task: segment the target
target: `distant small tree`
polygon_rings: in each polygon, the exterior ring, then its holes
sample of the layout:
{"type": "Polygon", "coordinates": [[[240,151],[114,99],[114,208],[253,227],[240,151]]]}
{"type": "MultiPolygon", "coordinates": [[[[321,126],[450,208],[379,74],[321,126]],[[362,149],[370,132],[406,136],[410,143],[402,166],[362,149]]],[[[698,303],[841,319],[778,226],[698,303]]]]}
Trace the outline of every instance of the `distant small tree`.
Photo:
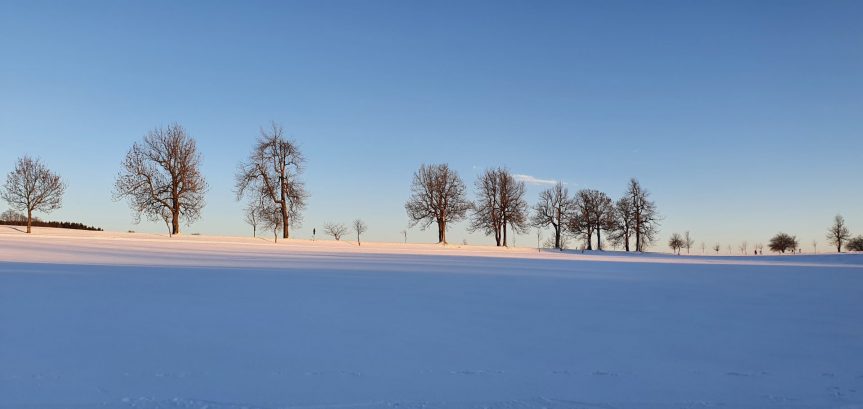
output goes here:
{"type": "Polygon", "coordinates": [[[817,240],[813,240],[812,242],[813,248],[813,254],[817,254],[817,240]]]}
{"type": "Polygon", "coordinates": [[[402,230],[401,232],[402,236],[403,234],[404,240],[405,245],[407,241],[407,230],[402,230]]]}
{"type": "Polygon", "coordinates": [[[355,233],[356,231],[357,237],[357,244],[361,246],[361,242],[360,238],[361,234],[365,233],[367,229],[367,225],[366,224],[363,220],[359,219],[354,219],[352,226],[355,233]]]}
{"type": "Polygon", "coordinates": [[[739,250],[740,250],[742,255],[746,255],[748,250],[748,242],[746,241],[742,241],[739,246],[739,250]]]}
{"type": "Polygon", "coordinates": [[[334,223],[328,222],[324,224],[324,233],[333,237],[338,242],[342,236],[348,232],[348,227],[341,223],[334,223]]]}
{"type": "Polygon", "coordinates": [[[670,238],[668,243],[670,248],[678,255],[680,254],[680,249],[685,246],[685,239],[678,233],[673,233],[670,238]]]}
{"type": "Polygon", "coordinates": [[[262,219],[261,214],[263,207],[262,202],[253,200],[249,202],[244,210],[244,221],[248,224],[253,227],[253,237],[257,237],[256,230],[262,219]]]}
{"type": "Polygon", "coordinates": [[[691,247],[694,245],[694,240],[691,236],[689,231],[686,231],[683,237],[683,242],[684,246],[687,250],[687,254],[690,254],[691,247]]]}
{"type": "Polygon", "coordinates": [[[834,222],[828,231],[827,236],[829,243],[835,245],[837,249],[837,252],[841,252],[842,244],[850,239],[851,235],[849,230],[845,223],[844,217],[837,214],[834,218],[834,222]]]}
{"type": "Polygon", "coordinates": [[[702,254],[705,254],[706,245],[705,242],[701,242],[701,246],[702,254]]]}
{"type": "Polygon", "coordinates": [[[717,253],[715,254],[719,254],[720,249],[721,247],[719,243],[718,243],[713,246],[713,250],[717,253]]]}
{"type": "Polygon", "coordinates": [[[859,235],[850,239],[846,244],[846,250],[849,251],[863,252],[863,236],[859,235]]]}
{"type": "Polygon", "coordinates": [[[757,254],[763,254],[764,243],[757,243],[755,246],[755,250],[757,254]]]}
{"type": "Polygon", "coordinates": [[[785,233],[779,233],[770,239],[768,246],[771,251],[781,253],[785,253],[786,251],[790,251],[794,252],[798,245],[796,237],[789,235],[785,233]]]}
{"type": "Polygon", "coordinates": [[[274,243],[277,243],[279,232],[281,232],[284,225],[282,217],[281,208],[278,206],[267,201],[268,202],[262,202],[262,206],[260,210],[260,219],[262,226],[272,231],[274,236],[274,243]]]}
{"type": "MultiPolygon", "coordinates": [[[[16,211],[11,209],[9,209],[0,214],[0,221],[7,222],[27,222],[27,216],[16,211]]],[[[34,221],[39,220],[35,216],[33,219],[34,221]]]]}
{"type": "Polygon", "coordinates": [[[27,213],[27,233],[31,233],[33,217],[32,212],[37,211],[48,213],[61,207],[62,199],[66,186],[58,175],[49,170],[40,160],[26,156],[19,158],[13,171],[8,174],[6,182],[0,193],[0,197],[8,203],[12,208],[27,213]]]}

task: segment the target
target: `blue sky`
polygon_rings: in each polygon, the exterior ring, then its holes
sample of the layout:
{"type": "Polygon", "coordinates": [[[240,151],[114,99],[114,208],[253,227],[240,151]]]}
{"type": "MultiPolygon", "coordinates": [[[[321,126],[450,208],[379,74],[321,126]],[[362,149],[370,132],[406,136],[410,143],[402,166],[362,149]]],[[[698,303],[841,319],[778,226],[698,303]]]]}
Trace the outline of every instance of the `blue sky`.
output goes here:
{"type": "MultiPolygon", "coordinates": [[[[634,175],[652,192],[664,217],[661,239],[676,231],[691,230],[698,243],[762,242],[779,230],[795,234],[804,242],[821,241],[833,215],[841,211],[855,233],[863,233],[863,190],[859,181],[863,161],[863,3],[856,1],[463,2],[375,1],[244,2],[80,2],[0,1],[0,172],[8,172],[20,154],[39,156],[69,182],[64,208],[46,218],[80,221],[113,230],[164,231],[163,225],[145,222],[136,226],[126,203],[111,201],[111,190],[121,159],[132,143],[156,126],[178,121],[198,140],[210,189],[202,219],[184,231],[206,234],[249,234],[232,191],[235,166],[246,156],[261,126],[277,120],[300,144],[309,160],[305,180],[312,196],[298,237],[307,237],[326,220],[347,222],[361,216],[369,225],[368,239],[396,241],[407,222],[404,209],[412,173],[421,163],[449,162],[470,185],[482,168],[503,165],[520,174],[566,182],[572,191],[589,186],[618,197],[634,175]]],[[[456,225],[450,232],[450,242],[493,243],[456,225]]],[[[410,241],[435,241],[434,231],[409,233],[410,241]]],[[[532,203],[543,185],[530,185],[529,198],[532,203]]],[[[534,234],[517,239],[520,246],[536,242],[534,234]]]]}

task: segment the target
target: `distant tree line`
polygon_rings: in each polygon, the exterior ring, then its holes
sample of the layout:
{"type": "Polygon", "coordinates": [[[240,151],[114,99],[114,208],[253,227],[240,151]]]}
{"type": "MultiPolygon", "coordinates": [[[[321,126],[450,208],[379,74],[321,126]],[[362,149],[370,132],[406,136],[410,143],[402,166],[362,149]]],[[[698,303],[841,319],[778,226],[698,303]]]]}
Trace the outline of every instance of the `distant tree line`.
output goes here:
{"type": "MultiPolygon", "coordinates": [[[[101,228],[90,226],[77,222],[55,221],[42,221],[37,217],[33,216],[30,221],[30,225],[34,227],[42,227],[59,228],[94,231],[103,231],[103,229],[101,228]]],[[[12,210],[8,210],[0,214],[0,224],[4,225],[21,226],[28,226],[28,220],[27,216],[12,210]]]]}
{"type": "MultiPolygon", "coordinates": [[[[829,228],[826,236],[828,243],[835,247],[837,253],[841,253],[843,247],[848,251],[863,252],[863,234],[853,237],[842,215],[836,215],[832,224],[829,228]]],[[[773,236],[768,243],[769,250],[780,254],[801,252],[800,244],[796,236],[781,232],[773,236]]],[[[675,254],[680,254],[681,248],[687,248],[687,253],[694,242],[687,231],[684,237],[675,232],[670,236],[668,245],[675,254]]],[[[749,243],[743,240],[738,247],[741,254],[748,254],[749,243]]],[[[754,245],[754,254],[763,254],[763,244],[758,243],[754,245]]],[[[721,247],[718,243],[712,249],[719,254],[721,247]]],[[[812,241],[813,252],[817,252],[817,241],[812,241]]],[[[702,242],[702,253],[706,247],[702,242]]],[[[732,249],[729,244],[729,254],[732,249]]]]}

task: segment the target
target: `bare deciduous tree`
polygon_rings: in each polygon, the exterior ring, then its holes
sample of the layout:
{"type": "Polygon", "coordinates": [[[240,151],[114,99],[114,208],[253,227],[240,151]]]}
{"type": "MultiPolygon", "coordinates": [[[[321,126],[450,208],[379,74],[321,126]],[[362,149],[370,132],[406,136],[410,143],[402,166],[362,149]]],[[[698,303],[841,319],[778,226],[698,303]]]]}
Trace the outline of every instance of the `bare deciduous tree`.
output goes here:
{"type": "Polygon", "coordinates": [[[357,237],[357,244],[361,246],[361,243],[360,236],[367,231],[367,226],[365,222],[363,220],[359,219],[355,219],[352,224],[352,226],[355,233],[356,231],[357,237]]]}
{"type": "Polygon", "coordinates": [[[508,169],[504,168],[487,169],[476,181],[476,186],[478,198],[473,205],[473,213],[469,230],[474,231],[481,230],[488,235],[494,235],[497,246],[507,246],[507,228],[509,227],[516,233],[526,232],[528,228],[527,218],[528,218],[527,203],[525,199],[525,183],[517,180],[508,169]]]}
{"type": "Polygon", "coordinates": [[[668,243],[670,248],[672,249],[675,254],[680,255],[680,249],[685,246],[685,242],[683,237],[678,233],[673,233],[670,238],[668,243]]]}
{"type": "Polygon", "coordinates": [[[62,199],[66,186],[58,175],[49,170],[40,160],[31,158],[26,155],[17,160],[14,170],[9,173],[0,195],[12,208],[26,213],[27,221],[26,232],[31,234],[33,217],[32,212],[37,211],[48,213],[61,207],[62,199]]]}
{"type": "Polygon", "coordinates": [[[336,241],[340,240],[342,236],[348,232],[348,227],[341,223],[334,223],[328,222],[324,224],[324,233],[333,237],[336,241]]]}
{"type": "Polygon", "coordinates": [[[746,241],[742,241],[739,246],[739,250],[740,250],[742,255],[746,255],[748,251],[748,242],[746,241]]]}
{"type": "Polygon", "coordinates": [[[540,198],[538,203],[534,207],[534,213],[531,219],[532,225],[539,228],[550,226],[553,228],[554,232],[553,242],[556,249],[563,249],[562,233],[563,229],[567,227],[573,215],[576,211],[576,202],[569,196],[568,189],[559,181],[555,186],[540,193],[540,198]]]}
{"type": "Polygon", "coordinates": [[[683,237],[683,245],[687,250],[687,254],[690,254],[691,247],[693,246],[695,242],[693,238],[691,236],[689,231],[686,231],[683,237]]]}
{"type": "Polygon", "coordinates": [[[844,217],[837,214],[834,219],[834,222],[828,231],[827,238],[830,244],[836,245],[837,252],[841,252],[842,244],[851,238],[851,234],[845,223],[844,217]]]}
{"type": "Polygon", "coordinates": [[[277,243],[278,239],[278,233],[283,230],[284,222],[282,216],[282,208],[268,201],[260,201],[261,206],[259,216],[262,227],[272,231],[274,238],[274,243],[277,243]]]}
{"type": "Polygon", "coordinates": [[[797,237],[789,235],[785,233],[779,233],[771,238],[768,245],[771,251],[782,253],[789,251],[794,252],[798,246],[797,237]]]}
{"type": "Polygon", "coordinates": [[[859,235],[850,239],[846,244],[846,250],[849,251],[863,252],[863,236],[859,235]]]}
{"type": "Polygon", "coordinates": [[[592,250],[592,238],[594,232],[596,234],[597,246],[597,250],[602,250],[602,237],[601,233],[604,229],[610,231],[614,229],[616,224],[615,208],[611,199],[603,192],[593,189],[582,189],[577,192],[575,196],[575,201],[577,209],[577,216],[571,219],[569,226],[571,235],[582,236],[585,240],[585,245],[587,250],[592,250]]]}
{"type": "Polygon", "coordinates": [[[122,163],[122,169],[116,180],[114,194],[115,200],[127,198],[136,216],[135,223],[139,222],[142,215],[153,221],[170,219],[170,234],[179,234],[181,218],[189,224],[199,217],[204,205],[204,195],[207,190],[207,184],[200,171],[201,157],[197,150],[195,140],[187,134],[184,128],[176,123],[164,128],[156,128],[145,136],[142,143],[134,143],[122,163]]]}
{"type": "Polygon", "coordinates": [[[713,249],[716,253],[718,256],[721,247],[719,243],[718,243],[713,246],[713,249]]]}
{"type": "Polygon", "coordinates": [[[615,209],[614,213],[616,221],[614,228],[610,233],[610,237],[615,245],[622,245],[626,252],[630,252],[630,240],[634,233],[634,217],[631,197],[626,196],[619,199],[615,204],[615,209]]]}
{"type": "Polygon", "coordinates": [[[629,183],[627,190],[626,195],[632,202],[632,216],[634,223],[634,229],[636,245],[636,251],[643,252],[649,244],[654,241],[658,233],[659,215],[655,203],[650,200],[649,192],[643,188],[636,178],[632,178],[629,183]]]}
{"type": "Polygon", "coordinates": [[[458,221],[464,218],[471,207],[470,203],[466,198],[466,188],[464,183],[455,171],[449,168],[448,164],[427,165],[423,164],[414,175],[411,188],[411,196],[405,205],[411,227],[420,224],[423,230],[433,223],[437,223],[438,231],[438,243],[446,244],[446,231],[449,223],[458,221]]]}
{"type": "Polygon", "coordinates": [[[244,210],[244,221],[248,224],[253,227],[253,237],[257,237],[256,231],[259,224],[261,224],[263,218],[262,214],[264,207],[260,200],[250,200],[244,210]]]}
{"type": "Polygon", "coordinates": [[[300,225],[308,194],[299,176],[304,169],[305,160],[296,142],[285,138],[283,127],[273,122],[269,129],[260,128],[260,135],[247,161],[240,166],[236,174],[236,186],[237,200],[248,194],[254,200],[261,198],[275,205],[281,214],[282,230],[283,238],[288,239],[290,235],[290,227],[300,225]]]}

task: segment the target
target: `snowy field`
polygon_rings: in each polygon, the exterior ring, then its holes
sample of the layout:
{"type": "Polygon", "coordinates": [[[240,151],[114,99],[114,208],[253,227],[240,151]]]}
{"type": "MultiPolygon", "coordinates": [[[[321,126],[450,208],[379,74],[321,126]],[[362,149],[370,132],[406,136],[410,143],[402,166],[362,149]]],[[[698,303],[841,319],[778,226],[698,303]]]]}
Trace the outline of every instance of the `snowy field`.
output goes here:
{"type": "Polygon", "coordinates": [[[12,227],[0,225],[0,409],[146,408],[270,409],[283,408],[477,408],[538,409],[597,408],[863,408],[863,255],[720,257],[543,252],[527,249],[392,244],[292,241],[277,244],[256,238],[182,237],[40,229],[28,237],[12,227]]]}

